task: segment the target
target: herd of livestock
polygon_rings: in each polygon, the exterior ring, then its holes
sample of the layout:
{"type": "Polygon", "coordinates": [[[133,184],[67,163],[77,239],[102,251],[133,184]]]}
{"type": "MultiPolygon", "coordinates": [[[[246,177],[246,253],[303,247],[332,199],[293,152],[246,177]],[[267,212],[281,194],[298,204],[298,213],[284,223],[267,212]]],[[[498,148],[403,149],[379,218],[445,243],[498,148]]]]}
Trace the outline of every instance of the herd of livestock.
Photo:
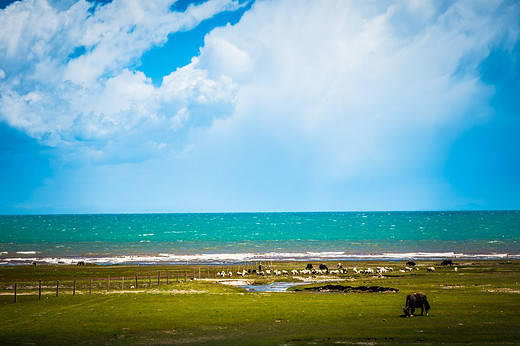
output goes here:
{"type": "MultiPolygon", "coordinates": [[[[259,265],[258,269],[239,270],[234,275],[244,277],[248,275],[271,276],[293,276],[302,275],[307,276],[314,275],[336,275],[347,274],[347,269],[340,263],[337,264],[336,269],[329,269],[326,264],[321,264],[316,269],[312,264],[308,263],[305,269],[298,270],[296,269],[290,270],[264,269],[262,265],[259,265]]],[[[353,267],[352,272],[356,274],[363,274],[378,275],[380,278],[385,273],[394,271],[393,267],[383,267],[360,269],[353,267]]],[[[414,261],[408,261],[403,269],[398,269],[399,272],[404,273],[419,269],[414,261]]],[[[232,271],[223,271],[216,272],[218,277],[232,277],[234,274],[232,271]]],[[[442,266],[453,265],[455,264],[450,260],[445,260],[441,264],[442,266]]],[[[425,269],[429,272],[435,272],[435,267],[430,266],[425,269]]],[[[458,268],[454,266],[454,271],[458,271],[458,268]]]]}

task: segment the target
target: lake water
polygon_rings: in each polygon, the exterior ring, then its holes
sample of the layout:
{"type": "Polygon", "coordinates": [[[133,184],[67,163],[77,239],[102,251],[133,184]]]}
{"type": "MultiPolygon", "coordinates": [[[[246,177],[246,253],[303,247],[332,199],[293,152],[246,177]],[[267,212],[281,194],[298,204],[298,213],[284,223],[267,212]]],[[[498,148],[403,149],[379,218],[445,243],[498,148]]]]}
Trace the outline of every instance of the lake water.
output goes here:
{"type": "Polygon", "coordinates": [[[31,215],[0,216],[0,264],[21,264],[36,260],[51,263],[69,263],[83,259],[100,264],[121,263],[236,263],[251,261],[288,260],[329,260],[451,258],[515,258],[520,256],[520,211],[442,211],[438,212],[331,212],[309,213],[212,213],[168,214],[31,215]]]}

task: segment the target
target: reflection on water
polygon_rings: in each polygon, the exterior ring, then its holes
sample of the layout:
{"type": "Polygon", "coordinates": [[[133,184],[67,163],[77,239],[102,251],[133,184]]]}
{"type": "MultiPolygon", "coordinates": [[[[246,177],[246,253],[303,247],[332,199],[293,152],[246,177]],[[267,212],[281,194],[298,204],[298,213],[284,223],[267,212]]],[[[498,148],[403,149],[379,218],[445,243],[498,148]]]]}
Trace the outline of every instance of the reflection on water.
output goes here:
{"type": "Polygon", "coordinates": [[[250,292],[284,292],[290,287],[300,285],[303,283],[295,282],[275,282],[270,284],[262,285],[249,285],[239,286],[246,289],[250,292]]]}

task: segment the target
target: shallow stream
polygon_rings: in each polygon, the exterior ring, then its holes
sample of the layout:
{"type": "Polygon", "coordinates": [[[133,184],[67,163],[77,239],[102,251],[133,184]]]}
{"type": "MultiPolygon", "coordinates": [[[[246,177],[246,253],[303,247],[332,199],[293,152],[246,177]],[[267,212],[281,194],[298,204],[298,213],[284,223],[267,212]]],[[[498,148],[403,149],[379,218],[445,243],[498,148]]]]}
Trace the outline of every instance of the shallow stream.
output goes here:
{"type": "Polygon", "coordinates": [[[275,282],[270,284],[262,285],[244,285],[238,286],[247,289],[247,291],[252,292],[284,292],[290,287],[304,284],[301,282],[275,282]]]}

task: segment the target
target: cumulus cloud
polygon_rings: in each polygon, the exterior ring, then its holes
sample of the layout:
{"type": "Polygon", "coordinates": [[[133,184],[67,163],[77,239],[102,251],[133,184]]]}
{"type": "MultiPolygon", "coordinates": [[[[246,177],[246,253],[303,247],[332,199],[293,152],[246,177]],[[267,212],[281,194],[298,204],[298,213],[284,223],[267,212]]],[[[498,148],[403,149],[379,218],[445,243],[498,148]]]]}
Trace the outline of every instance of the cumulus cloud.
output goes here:
{"type": "Polygon", "coordinates": [[[467,127],[491,115],[488,102],[494,90],[480,81],[479,66],[497,44],[510,50],[518,35],[518,24],[515,18],[519,13],[518,4],[494,2],[457,2],[446,4],[435,1],[398,2],[332,1],[326,3],[307,1],[267,1],[256,3],[235,27],[217,28],[207,36],[200,58],[200,67],[210,71],[210,76],[229,75],[239,82],[237,98],[237,117],[244,117],[266,132],[278,134],[281,150],[297,153],[305,152],[305,159],[312,162],[317,175],[345,177],[380,172],[383,167],[389,173],[402,174],[402,169],[428,153],[429,160],[420,160],[430,170],[453,138],[467,127]]]}
{"type": "Polygon", "coordinates": [[[256,1],[236,25],[216,28],[205,37],[205,45],[191,63],[164,77],[160,87],[134,68],[144,52],[166,41],[169,33],[192,28],[203,19],[240,5],[227,0],[210,0],[183,13],[169,12],[170,1],[116,1],[94,9],[84,0],[59,9],[44,0],[27,0],[10,5],[0,16],[6,28],[0,31],[0,119],[46,144],[62,148],[67,160],[78,156],[111,163],[130,163],[135,174],[119,184],[107,178],[130,170],[107,165],[75,171],[77,180],[107,181],[104,191],[90,190],[88,204],[95,204],[112,185],[129,202],[128,182],[139,182],[143,194],[133,199],[146,203],[146,191],[157,191],[151,209],[168,211],[170,205],[189,205],[206,210],[282,210],[289,205],[296,209],[410,209],[445,208],[451,186],[441,177],[446,153],[454,140],[471,126],[494,116],[490,103],[495,88],[481,81],[480,66],[493,50],[511,52],[519,40],[520,5],[509,1],[325,1],[256,1]],[[188,156],[166,154],[149,166],[134,159],[167,152],[168,146],[178,143],[191,150],[188,156]],[[399,205],[394,204],[395,195],[405,196],[399,205]]]}
{"type": "Polygon", "coordinates": [[[158,88],[142,73],[133,69],[145,52],[166,42],[169,34],[193,28],[202,21],[222,11],[234,10],[239,7],[237,2],[229,0],[210,0],[198,6],[189,6],[185,12],[170,12],[171,0],[145,2],[128,0],[112,2],[103,6],[95,6],[83,0],[66,6],[42,0],[28,0],[12,4],[0,13],[1,28],[0,39],[1,84],[0,89],[0,119],[35,138],[45,145],[61,148],[82,145],[94,146],[99,150],[107,150],[116,142],[132,138],[135,143],[151,140],[164,145],[173,130],[179,131],[188,119],[196,119],[202,109],[214,106],[214,118],[230,114],[235,87],[230,80],[220,76],[209,80],[206,73],[193,63],[165,77],[165,83],[158,88]],[[172,128],[168,126],[182,109],[188,112],[183,121],[172,128]],[[179,81],[188,78],[183,85],[174,90],[171,84],[179,81]]]}

